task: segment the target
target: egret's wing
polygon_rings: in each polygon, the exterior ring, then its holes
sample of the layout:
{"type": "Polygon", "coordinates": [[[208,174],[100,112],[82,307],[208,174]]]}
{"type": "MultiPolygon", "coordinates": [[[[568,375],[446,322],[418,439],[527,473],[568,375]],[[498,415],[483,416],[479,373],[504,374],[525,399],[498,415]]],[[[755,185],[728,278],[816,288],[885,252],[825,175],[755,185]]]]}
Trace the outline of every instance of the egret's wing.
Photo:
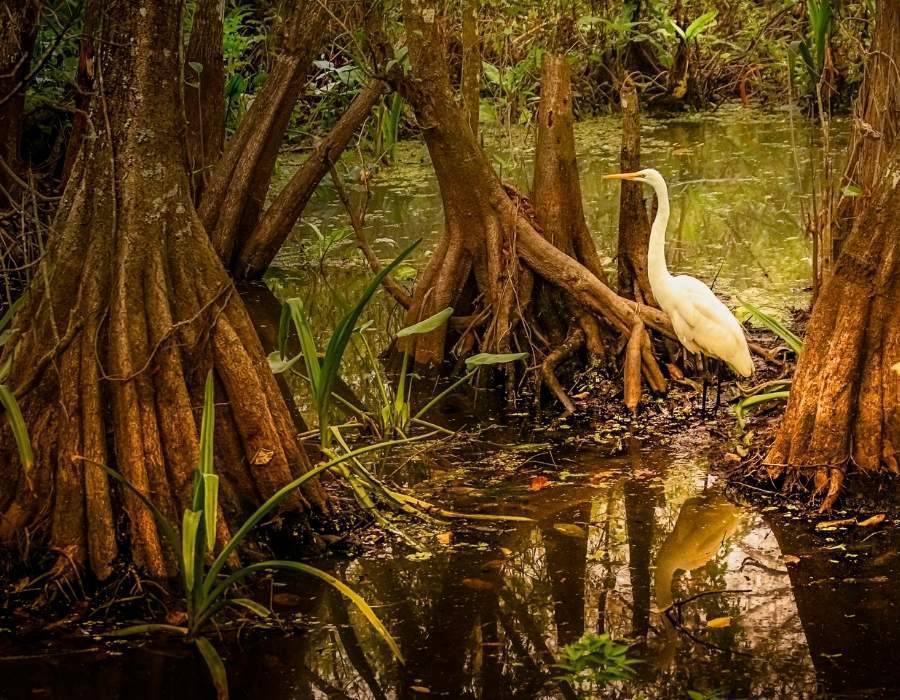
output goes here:
{"type": "Polygon", "coordinates": [[[678,291],[673,300],[674,310],[688,328],[685,332],[689,335],[691,342],[706,354],[726,361],[740,373],[746,376],[752,372],[752,363],[742,327],[732,313],[713,293],[708,287],[698,280],[688,276],[679,276],[674,278],[678,291]]]}

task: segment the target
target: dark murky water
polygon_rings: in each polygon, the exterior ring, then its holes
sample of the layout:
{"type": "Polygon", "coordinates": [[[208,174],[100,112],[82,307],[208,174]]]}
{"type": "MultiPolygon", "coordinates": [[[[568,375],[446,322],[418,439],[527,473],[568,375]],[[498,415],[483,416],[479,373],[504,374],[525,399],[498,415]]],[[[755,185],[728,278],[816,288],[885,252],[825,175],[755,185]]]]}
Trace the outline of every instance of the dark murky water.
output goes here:
{"type": "MultiPolygon", "coordinates": [[[[438,537],[428,533],[429,552],[415,554],[386,540],[369,557],[324,562],[373,604],[398,641],[409,663],[401,668],[355,610],[313,580],[282,576],[266,595],[285,620],[285,628],[263,633],[248,631],[225,649],[233,696],[240,698],[479,698],[573,698],[573,689],[555,679],[554,660],[559,648],[589,630],[635,640],[634,655],[641,660],[634,683],[608,688],[601,697],[686,698],[688,689],[731,698],[900,697],[900,523],[816,533],[791,510],[745,508],[724,498],[721,481],[708,471],[703,440],[690,433],[663,449],[649,449],[632,440],[623,456],[612,458],[590,451],[503,452],[482,464],[470,456],[422,460],[405,477],[433,500],[467,510],[529,514],[537,525],[449,527],[438,537]],[[659,610],[672,603],[681,615],[677,627],[659,610]],[[547,488],[530,490],[535,476],[550,479],[547,488]]],[[[672,266],[716,283],[716,291],[781,308],[799,301],[808,282],[809,255],[799,227],[800,192],[807,191],[817,134],[807,126],[794,128],[786,116],[731,110],[714,115],[644,122],[644,162],[663,170],[672,184],[673,210],[670,255],[672,266]]],[[[46,644],[12,645],[12,630],[0,630],[0,700],[35,698],[203,698],[213,695],[205,669],[191,649],[156,641],[138,646],[105,642],[86,625],[75,638],[46,644]]],[[[369,213],[370,234],[384,258],[415,237],[426,236],[423,258],[441,224],[439,201],[424,151],[404,144],[399,165],[377,178],[369,213]]],[[[323,336],[367,279],[363,268],[333,265],[325,254],[322,276],[298,263],[311,256],[308,224],[300,224],[297,239],[285,249],[270,280],[278,295],[306,298],[323,336]]],[[[578,140],[588,218],[602,251],[613,254],[617,190],[600,182],[599,175],[617,169],[618,122],[609,118],[579,125],[578,140]]],[[[325,232],[347,225],[331,191],[323,186],[306,221],[325,232]]],[[[502,137],[492,144],[498,162],[524,185],[531,151],[506,148],[502,137]]],[[[364,397],[372,377],[351,357],[345,379],[364,397]]],[[[397,327],[390,304],[375,301],[368,312],[378,328],[397,327]]]]}
{"type": "MultiPolygon", "coordinates": [[[[626,455],[609,460],[587,452],[565,455],[539,452],[486,466],[490,475],[464,463],[445,465],[428,483],[443,484],[442,498],[461,508],[529,514],[537,525],[450,529],[422,555],[388,549],[376,556],[331,563],[335,571],[373,604],[396,637],[409,664],[401,668],[355,610],[311,580],[280,576],[270,598],[286,620],[301,620],[302,627],[267,634],[249,633],[240,644],[228,646],[227,663],[235,698],[573,698],[572,689],[554,679],[553,660],[559,648],[590,629],[637,640],[633,654],[641,660],[635,682],[609,689],[601,697],[685,698],[691,689],[730,698],[897,697],[900,692],[900,646],[898,523],[817,534],[793,520],[791,510],[753,511],[727,501],[692,436],[666,450],[645,450],[633,441],[626,455]],[[674,603],[682,616],[678,628],[657,610],[674,603]],[[539,491],[530,490],[533,476],[546,475],[552,483],[539,491]],[[509,471],[497,486],[481,490],[477,485],[509,471]],[[708,621],[730,617],[727,627],[709,628],[708,621]]],[[[39,648],[0,648],[0,698],[182,698],[211,696],[205,669],[189,650],[152,641],[141,648],[103,642],[87,634],[45,657],[39,648]]]]}

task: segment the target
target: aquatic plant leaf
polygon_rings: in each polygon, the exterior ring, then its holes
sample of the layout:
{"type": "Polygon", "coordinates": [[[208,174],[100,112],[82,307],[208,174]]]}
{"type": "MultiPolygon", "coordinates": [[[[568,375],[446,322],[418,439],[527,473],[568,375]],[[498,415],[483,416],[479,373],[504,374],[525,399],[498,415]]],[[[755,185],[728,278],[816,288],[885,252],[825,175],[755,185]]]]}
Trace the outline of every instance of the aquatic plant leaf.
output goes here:
{"type": "Polygon", "coordinates": [[[215,546],[217,517],[218,513],[218,499],[219,477],[214,474],[202,474],[203,492],[203,507],[204,527],[207,549],[211,551],[215,546]]]}
{"type": "Polygon", "coordinates": [[[299,361],[303,359],[303,355],[299,353],[292,358],[284,358],[279,351],[274,351],[267,356],[267,358],[270,368],[273,374],[280,374],[289,370],[299,361]]]}
{"type": "Polygon", "coordinates": [[[228,700],[229,694],[227,675],[224,663],[212,643],[206,637],[199,637],[194,640],[196,646],[208,669],[217,693],[217,700],[228,700]]]}
{"type": "Polygon", "coordinates": [[[802,350],[803,345],[803,341],[795,334],[773,317],[767,314],[753,304],[740,300],[741,306],[736,311],[736,315],[739,319],[742,317],[752,317],[753,319],[785,341],[794,352],[799,355],[802,350]]]}
{"type": "Polygon", "coordinates": [[[212,370],[207,375],[204,391],[204,403],[201,421],[199,470],[201,474],[212,474],[214,470],[214,437],[215,417],[214,384],[212,370]]]}
{"type": "Polygon", "coordinates": [[[272,613],[270,609],[254,600],[247,598],[229,598],[227,602],[244,608],[250,611],[256,615],[263,618],[269,617],[272,613]]]}
{"type": "Polygon", "coordinates": [[[881,513],[872,516],[861,521],[856,524],[860,527],[868,527],[877,525],[882,523],[886,518],[886,514],[881,513]]]}
{"type": "Polygon", "coordinates": [[[586,531],[581,527],[571,523],[557,523],[552,526],[556,531],[570,537],[582,538],[586,537],[586,531]]]}
{"type": "Polygon", "coordinates": [[[203,512],[186,509],[183,514],[182,527],[182,564],[186,590],[189,592],[193,591],[196,575],[197,548],[198,532],[203,512]]]}
{"type": "Polygon", "coordinates": [[[0,403],[3,407],[13,435],[26,478],[28,479],[34,463],[34,457],[27,428],[16,397],[6,384],[0,384],[0,403]]]}
{"type": "Polygon", "coordinates": [[[528,353],[503,353],[499,354],[489,353],[479,353],[466,359],[465,362],[467,369],[471,369],[475,367],[495,365],[498,364],[504,364],[524,359],[528,357],[528,353]]]}
{"type": "Polygon", "coordinates": [[[447,307],[441,311],[415,324],[406,327],[397,332],[396,336],[399,338],[414,335],[428,333],[435,330],[445,324],[452,315],[454,311],[452,307],[447,307]]]}
{"type": "Polygon", "coordinates": [[[719,617],[708,620],[706,624],[707,628],[714,629],[726,628],[731,626],[731,616],[725,616],[723,617],[719,617]]]}

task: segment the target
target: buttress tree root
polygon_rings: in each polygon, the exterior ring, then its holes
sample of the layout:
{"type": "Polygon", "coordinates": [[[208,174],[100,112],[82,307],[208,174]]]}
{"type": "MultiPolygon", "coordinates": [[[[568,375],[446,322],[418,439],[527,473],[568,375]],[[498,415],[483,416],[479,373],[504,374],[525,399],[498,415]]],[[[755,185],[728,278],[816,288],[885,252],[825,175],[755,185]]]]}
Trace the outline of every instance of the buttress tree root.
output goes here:
{"type": "Polygon", "coordinates": [[[821,510],[828,510],[840,495],[846,472],[851,466],[865,473],[900,473],[897,454],[900,447],[900,147],[895,145],[893,156],[867,211],[860,216],[844,245],[833,272],[816,301],[793,382],[788,407],[776,439],[765,461],[771,478],[786,478],[789,483],[810,477],[817,495],[823,496],[821,510]]]}
{"type": "MultiPolygon", "coordinates": [[[[180,2],[137,4],[121,0],[106,5],[97,55],[96,95],[88,114],[94,138],[85,140],[60,204],[50,248],[15,320],[13,340],[6,344],[2,361],[12,361],[8,382],[18,396],[33,443],[36,463],[26,475],[6,434],[0,456],[0,540],[8,546],[26,542],[61,553],[61,567],[87,565],[99,580],[109,576],[121,551],[148,574],[163,578],[173,570],[151,514],[132,494],[114,489],[97,463],[113,465],[172,518],[191,502],[191,476],[198,459],[198,423],[204,377],[212,370],[217,384],[217,470],[223,481],[219,540],[227,535],[233,517],[309,467],[251,321],[193,207],[184,154],[179,75],[180,2]]],[[[315,484],[288,506],[325,505],[320,485],[315,484]]]]}
{"type": "MultiPolygon", "coordinates": [[[[414,322],[449,306],[458,314],[447,327],[416,338],[412,351],[418,364],[440,364],[452,347],[462,356],[476,349],[488,352],[526,351],[539,361],[549,358],[549,370],[560,355],[553,350],[585,345],[589,353],[604,354],[606,347],[623,346],[638,323],[674,338],[668,319],[658,309],[624,298],[610,289],[584,222],[572,134],[571,95],[564,58],[548,57],[545,64],[534,194],[531,202],[500,182],[475,137],[451,87],[448,74],[442,16],[434,3],[405,1],[404,12],[412,74],[393,80],[416,114],[435,169],[444,206],[445,230],[416,285],[406,321],[414,322]]],[[[646,331],[639,332],[640,374],[654,391],[664,391],[665,383],[646,331]]],[[[507,389],[513,388],[512,370],[507,370],[507,389]]]]}

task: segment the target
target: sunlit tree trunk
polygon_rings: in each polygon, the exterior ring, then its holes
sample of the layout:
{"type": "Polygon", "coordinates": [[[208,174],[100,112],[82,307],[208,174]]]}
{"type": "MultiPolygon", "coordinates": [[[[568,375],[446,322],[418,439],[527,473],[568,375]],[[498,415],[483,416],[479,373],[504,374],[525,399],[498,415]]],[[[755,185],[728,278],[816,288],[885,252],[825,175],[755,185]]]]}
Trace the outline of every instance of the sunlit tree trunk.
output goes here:
{"type": "MultiPolygon", "coordinates": [[[[216,459],[223,486],[219,540],[228,535],[231,519],[309,467],[253,326],[194,209],[185,162],[180,54],[181,2],[141,3],[118,0],[105,4],[96,57],[98,99],[90,101],[91,138],[85,139],[59,207],[48,252],[14,323],[14,338],[5,345],[2,361],[12,363],[8,383],[18,396],[34,446],[36,462],[29,474],[23,470],[7,433],[0,444],[0,542],[28,544],[29,551],[58,551],[60,569],[87,564],[100,580],[108,576],[121,551],[151,577],[164,577],[173,570],[152,515],[131,493],[114,490],[98,463],[113,465],[172,518],[191,502],[191,477],[198,460],[198,414],[206,372],[214,372],[217,404],[216,459]],[[127,534],[119,535],[121,521],[127,521],[127,534]]],[[[319,485],[289,503],[297,509],[308,502],[323,504],[319,485]]]]}
{"type": "Polygon", "coordinates": [[[473,134],[477,135],[479,123],[480,105],[480,95],[482,64],[477,22],[480,0],[464,0],[462,4],[462,56],[461,89],[464,111],[473,134]]]}
{"type": "Polygon", "coordinates": [[[900,473],[897,454],[900,447],[900,259],[900,145],[896,145],[866,210],[859,214],[836,262],[834,272],[825,284],[814,307],[795,374],[786,414],[766,461],[771,477],[786,477],[789,483],[811,479],[817,494],[823,495],[822,510],[830,509],[840,493],[846,472],[853,468],[869,473],[885,472],[900,473]]]}
{"type": "Polygon", "coordinates": [[[0,9],[0,157],[3,161],[0,166],[0,210],[10,205],[8,197],[15,201],[15,194],[18,189],[15,178],[9,171],[20,171],[20,146],[25,96],[25,81],[31,65],[31,56],[37,32],[42,0],[9,0],[0,9]]]}

